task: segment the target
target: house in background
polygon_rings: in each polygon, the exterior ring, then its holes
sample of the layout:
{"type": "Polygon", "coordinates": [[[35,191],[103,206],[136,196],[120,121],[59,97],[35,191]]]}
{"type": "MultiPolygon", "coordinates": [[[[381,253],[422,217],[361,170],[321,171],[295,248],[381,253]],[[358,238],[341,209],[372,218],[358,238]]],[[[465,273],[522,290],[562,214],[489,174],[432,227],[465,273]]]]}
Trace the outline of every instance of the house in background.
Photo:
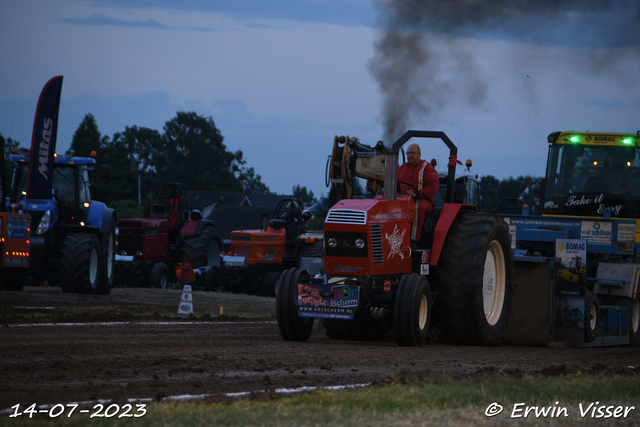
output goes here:
{"type": "Polygon", "coordinates": [[[249,229],[260,229],[262,225],[262,217],[266,214],[267,220],[271,219],[274,210],[281,199],[294,197],[286,195],[249,195],[243,192],[221,192],[199,191],[187,191],[187,199],[190,210],[197,209],[201,211],[204,218],[213,220],[215,225],[223,240],[226,249],[230,245],[230,231],[249,229]]]}

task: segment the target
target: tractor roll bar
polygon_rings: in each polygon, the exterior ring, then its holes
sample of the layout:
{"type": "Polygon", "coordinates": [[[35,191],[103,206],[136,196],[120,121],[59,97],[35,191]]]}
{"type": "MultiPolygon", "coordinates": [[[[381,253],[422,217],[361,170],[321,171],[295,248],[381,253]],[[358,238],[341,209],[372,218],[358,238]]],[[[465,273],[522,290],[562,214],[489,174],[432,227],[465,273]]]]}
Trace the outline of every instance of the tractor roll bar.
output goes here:
{"type": "MultiPolygon", "coordinates": [[[[384,200],[395,200],[397,195],[397,180],[398,156],[400,148],[410,139],[414,137],[427,138],[435,138],[440,139],[446,144],[450,151],[450,156],[457,156],[457,148],[444,132],[440,131],[408,130],[390,147],[384,147],[384,152],[387,157],[385,164],[385,183],[384,200]]],[[[453,203],[454,196],[455,172],[455,162],[448,167],[446,203],[453,203]]]]}

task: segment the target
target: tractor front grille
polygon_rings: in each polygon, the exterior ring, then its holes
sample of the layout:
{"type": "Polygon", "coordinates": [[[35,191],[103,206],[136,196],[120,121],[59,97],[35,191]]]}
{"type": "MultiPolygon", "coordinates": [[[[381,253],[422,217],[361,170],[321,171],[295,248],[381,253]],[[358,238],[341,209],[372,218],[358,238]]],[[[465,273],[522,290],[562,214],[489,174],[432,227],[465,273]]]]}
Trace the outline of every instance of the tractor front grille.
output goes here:
{"type": "Polygon", "coordinates": [[[333,223],[354,224],[365,225],[367,221],[367,216],[366,211],[355,210],[347,209],[333,209],[329,211],[329,212],[325,221],[327,223],[333,223]]]}
{"type": "Polygon", "coordinates": [[[383,248],[383,240],[382,235],[381,224],[371,224],[371,237],[372,259],[372,263],[381,263],[384,261],[383,248]]]}
{"type": "Polygon", "coordinates": [[[120,252],[124,251],[128,254],[134,255],[138,252],[143,250],[142,235],[127,235],[119,234],[118,239],[118,244],[120,252]]]}

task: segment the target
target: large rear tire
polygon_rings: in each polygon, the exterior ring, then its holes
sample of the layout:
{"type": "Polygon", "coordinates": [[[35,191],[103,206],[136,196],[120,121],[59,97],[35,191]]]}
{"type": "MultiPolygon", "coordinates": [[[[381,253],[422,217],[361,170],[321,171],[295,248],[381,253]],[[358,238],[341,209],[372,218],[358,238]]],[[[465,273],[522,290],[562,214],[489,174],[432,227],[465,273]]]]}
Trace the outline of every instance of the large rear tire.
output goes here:
{"type": "Polygon", "coordinates": [[[194,268],[205,266],[218,267],[222,264],[220,254],[223,245],[222,238],[212,225],[205,225],[199,235],[185,237],[181,251],[180,260],[188,263],[194,268]]]}
{"type": "Polygon", "coordinates": [[[92,234],[70,234],[65,238],[62,248],[60,265],[61,283],[61,288],[65,292],[84,294],[92,294],[97,292],[99,283],[100,261],[100,243],[97,236],[92,234]]]}
{"type": "Polygon", "coordinates": [[[110,227],[102,234],[100,243],[102,256],[101,261],[99,284],[97,290],[98,294],[106,295],[110,294],[112,288],[114,283],[115,273],[115,241],[116,243],[115,230],[116,219],[114,215],[111,221],[110,227]]]}
{"type": "Polygon", "coordinates": [[[284,271],[278,281],[278,294],[276,298],[276,311],[278,327],[282,338],[286,341],[307,341],[311,335],[314,319],[310,318],[299,317],[295,303],[296,293],[296,287],[300,279],[308,279],[309,275],[306,271],[293,268],[284,271]]]}
{"type": "Polygon", "coordinates": [[[397,292],[393,315],[394,325],[394,332],[397,344],[401,346],[421,346],[426,339],[430,327],[431,311],[431,292],[429,287],[428,278],[414,273],[403,276],[400,281],[397,292]]]}
{"type": "Polygon", "coordinates": [[[474,213],[459,213],[450,228],[443,246],[438,265],[434,270],[433,283],[438,295],[434,308],[434,314],[438,320],[444,341],[455,344],[493,346],[499,344],[504,336],[512,306],[513,286],[513,255],[510,244],[510,237],[507,226],[502,218],[496,214],[474,213]]]}

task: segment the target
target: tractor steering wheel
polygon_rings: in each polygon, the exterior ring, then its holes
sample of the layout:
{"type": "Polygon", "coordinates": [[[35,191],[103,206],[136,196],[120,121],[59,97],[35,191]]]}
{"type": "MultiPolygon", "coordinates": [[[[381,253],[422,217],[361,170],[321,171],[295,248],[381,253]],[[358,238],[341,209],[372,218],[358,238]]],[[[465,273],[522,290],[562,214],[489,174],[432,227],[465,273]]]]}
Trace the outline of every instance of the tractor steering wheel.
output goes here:
{"type": "MultiPolygon", "coordinates": [[[[398,187],[399,188],[400,188],[399,184],[404,184],[408,186],[413,188],[414,189],[416,194],[418,194],[419,190],[413,185],[407,182],[402,181],[397,181],[398,187]]],[[[399,190],[402,194],[407,194],[400,190],[399,190]]]]}

